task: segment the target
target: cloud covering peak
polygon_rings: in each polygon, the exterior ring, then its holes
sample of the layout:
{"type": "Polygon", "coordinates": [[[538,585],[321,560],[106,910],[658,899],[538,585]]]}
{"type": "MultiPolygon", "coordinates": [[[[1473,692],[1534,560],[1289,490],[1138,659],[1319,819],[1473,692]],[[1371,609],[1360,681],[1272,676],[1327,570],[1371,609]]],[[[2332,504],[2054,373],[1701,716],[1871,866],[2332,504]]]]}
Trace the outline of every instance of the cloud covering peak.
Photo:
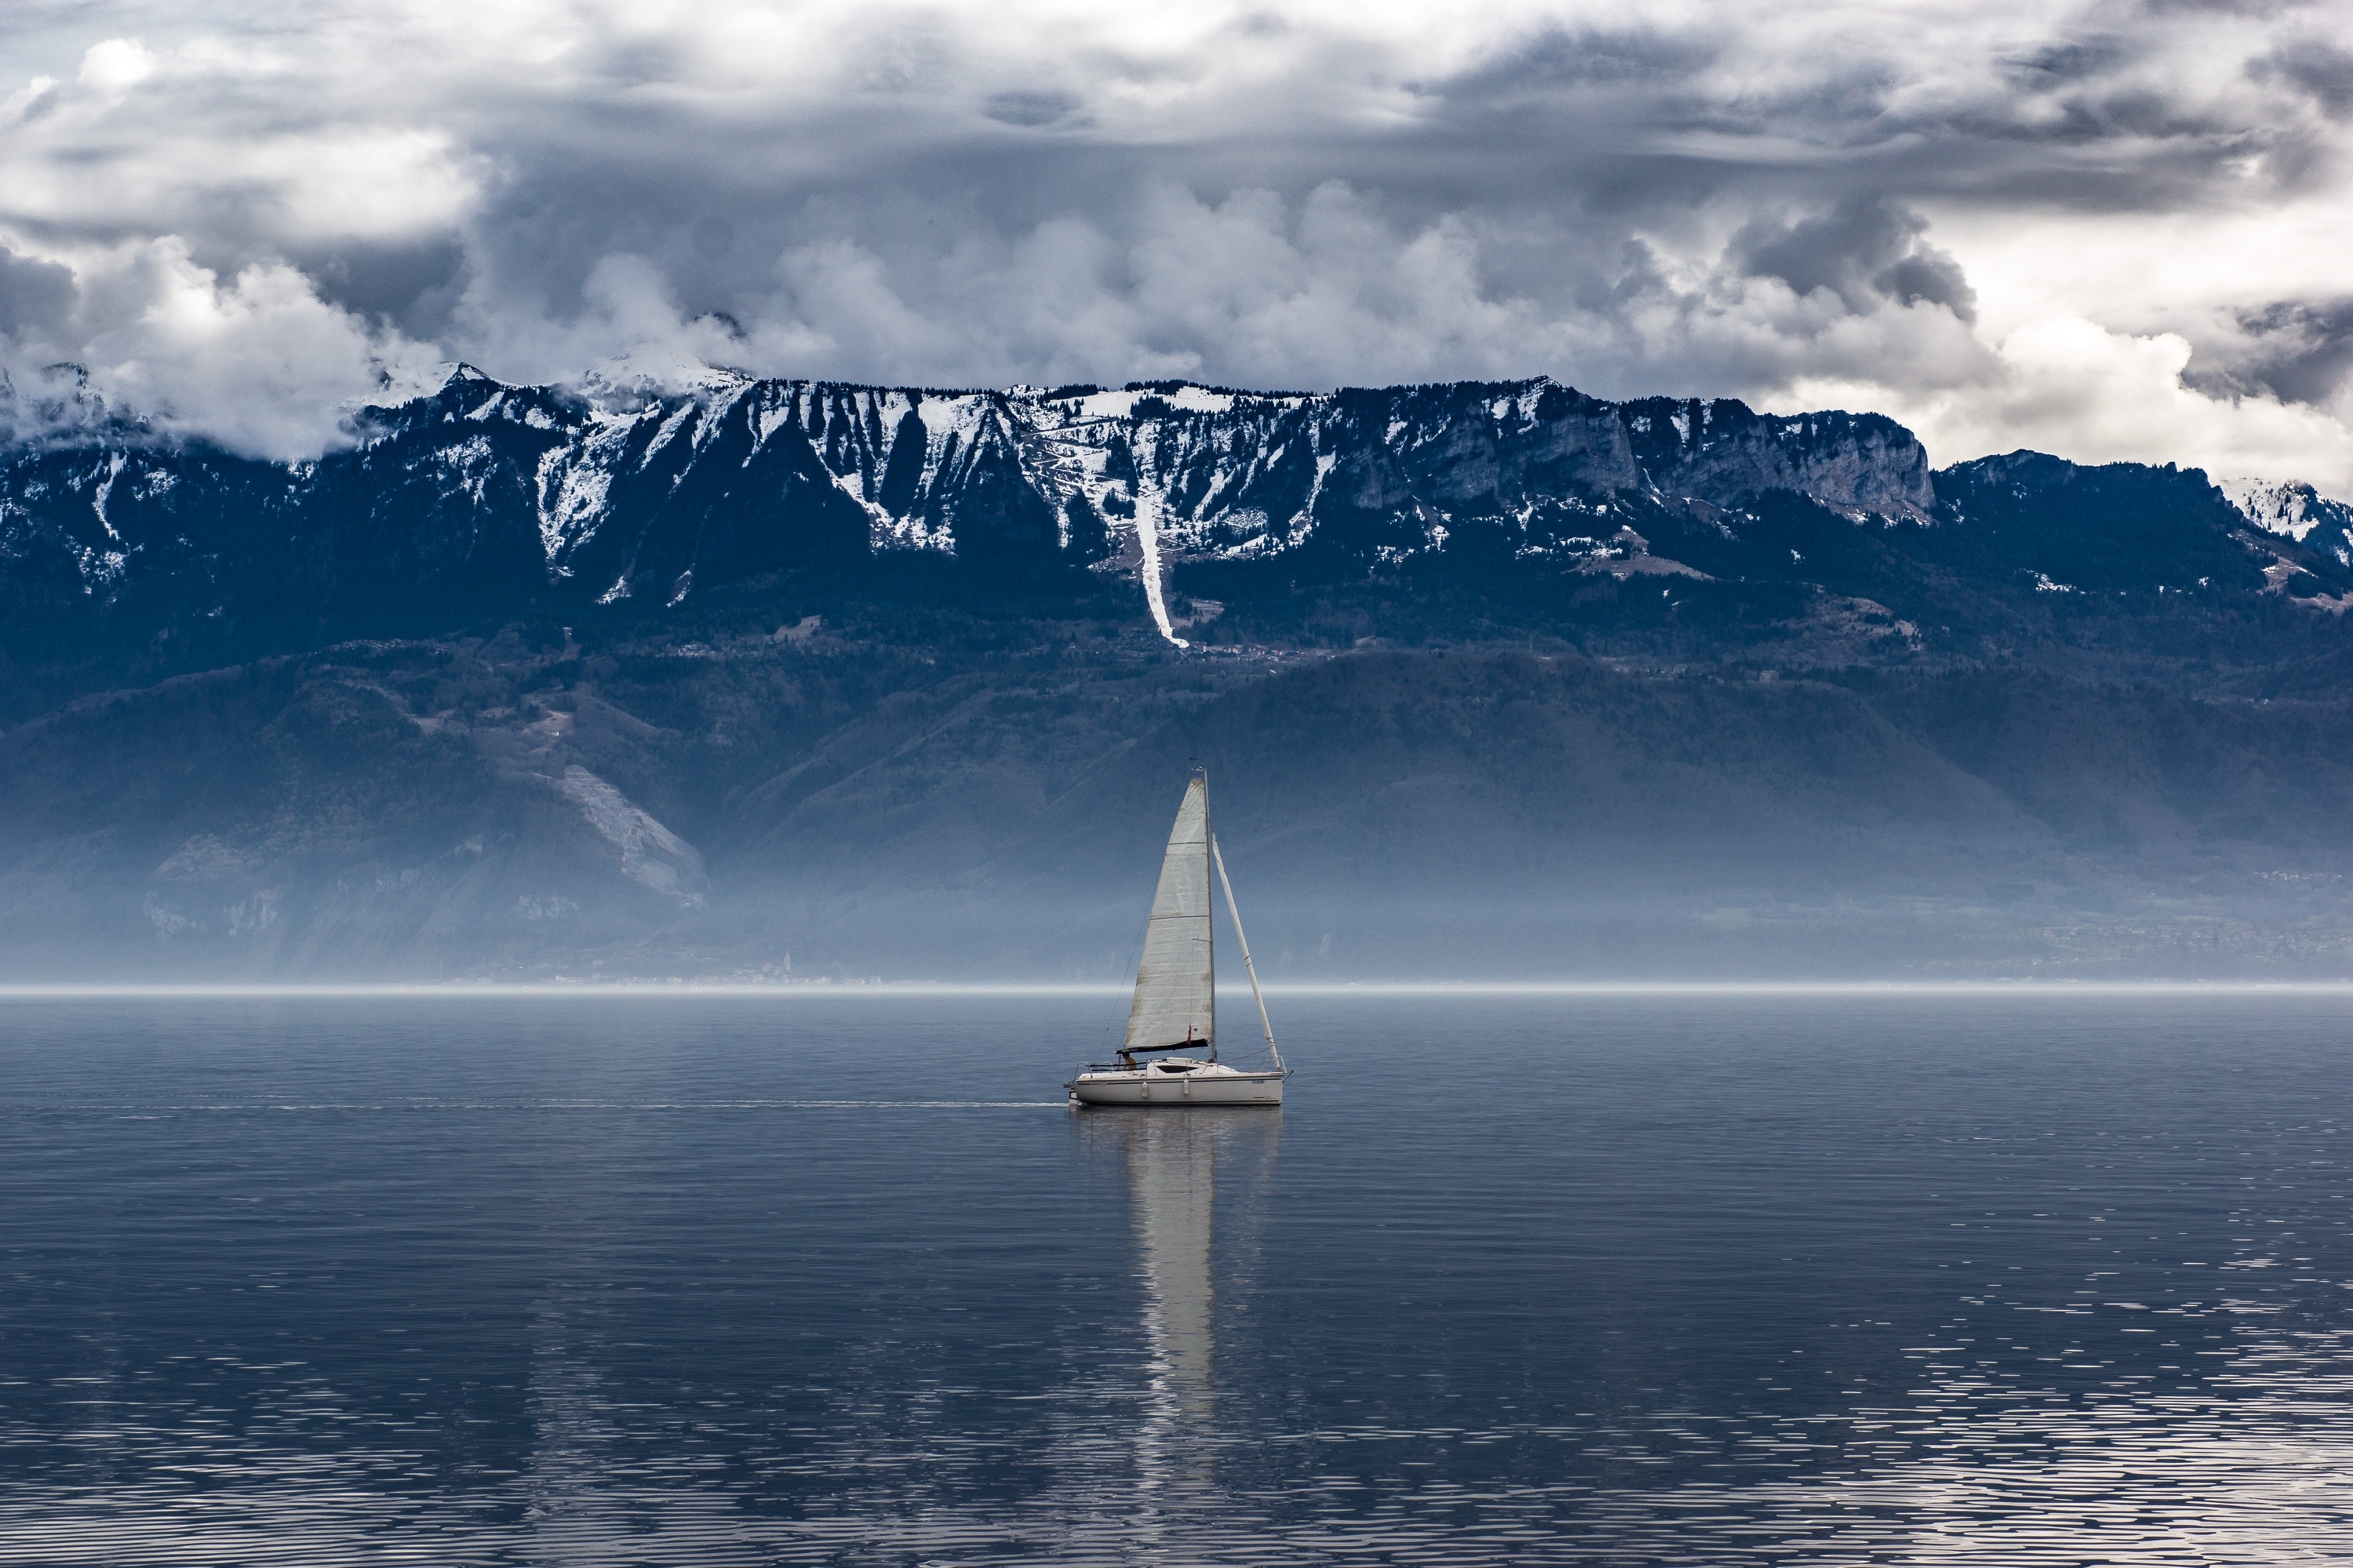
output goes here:
{"type": "Polygon", "coordinates": [[[430,382],[453,359],[514,381],[569,380],[617,363],[659,379],[702,365],[925,385],[1176,377],[1284,388],[1546,373],[1600,395],[1729,394],[1774,410],[1832,405],[1884,411],[1919,429],[1939,463],[2024,445],[2082,459],[2172,459],[2353,489],[2353,299],[2339,261],[2353,237],[2353,67],[2330,5],[1589,4],[1444,8],[1293,4],[1149,9],[1016,0],[996,6],[621,4],[165,5],[100,3],[13,7],[0,30],[27,77],[0,85],[0,350],[19,424],[38,418],[43,367],[71,362],[114,406],[256,453],[300,457],[333,441],[349,406],[430,382]]]}

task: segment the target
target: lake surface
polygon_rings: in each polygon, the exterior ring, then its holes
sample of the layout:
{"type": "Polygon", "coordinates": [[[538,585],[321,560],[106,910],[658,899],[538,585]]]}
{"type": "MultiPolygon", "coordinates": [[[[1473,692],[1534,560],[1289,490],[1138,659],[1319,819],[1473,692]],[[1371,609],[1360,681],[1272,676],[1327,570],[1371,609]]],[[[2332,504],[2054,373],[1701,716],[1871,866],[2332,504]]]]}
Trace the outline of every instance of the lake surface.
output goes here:
{"type": "Polygon", "coordinates": [[[788,996],[0,1002],[0,1563],[29,1564],[1859,1562],[2258,1563],[2353,1560],[2353,996],[1277,997],[1275,1020],[1298,1074],[1282,1111],[1071,1111],[1058,1086],[1124,1016],[1119,997],[788,996]]]}

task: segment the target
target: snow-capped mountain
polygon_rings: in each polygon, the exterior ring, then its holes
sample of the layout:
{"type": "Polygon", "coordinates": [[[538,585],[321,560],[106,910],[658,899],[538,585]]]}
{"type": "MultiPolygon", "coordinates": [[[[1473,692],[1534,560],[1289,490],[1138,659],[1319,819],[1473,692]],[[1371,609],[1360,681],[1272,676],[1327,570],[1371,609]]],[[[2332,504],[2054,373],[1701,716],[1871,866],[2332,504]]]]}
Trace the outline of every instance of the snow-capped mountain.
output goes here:
{"type": "Polygon", "coordinates": [[[622,399],[504,384],[461,366],[434,395],[359,415],[349,447],[290,466],[155,440],[129,426],[0,457],[0,650],[40,659],[88,644],[223,650],[307,646],[375,625],[424,628],[562,607],[689,612],[716,590],[810,569],[842,573],[923,556],[992,573],[1072,573],[1132,583],[1162,637],[1183,643],[1183,601],[1440,570],[1505,579],[1606,578],[1672,604],[1696,584],[1767,597],[1785,619],[1790,593],[1828,594],[1885,622],[1957,624],[1949,595],[1963,581],[2005,595],[2272,593],[2321,609],[2353,602],[2353,511],[2303,487],[2233,481],[2225,496],[2193,469],[2079,466],[2025,452],[1930,472],[1920,441],[1886,417],[1833,412],[1777,417],[1727,400],[1602,401],[1546,379],[1286,395],[1174,384],[935,392],[712,374],[690,390],[622,399]]]}
{"type": "Polygon", "coordinates": [[[2322,497],[2309,483],[2241,478],[2217,480],[2217,487],[2250,522],[2259,528],[2326,551],[2341,563],[2353,564],[2353,505],[2322,497]]]}
{"type": "Polygon", "coordinates": [[[462,367],[435,396],[363,415],[353,448],[293,467],[121,439],[20,453],[0,471],[0,537],[11,598],[28,610],[132,610],[154,595],[186,596],[196,614],[227,614],[261,597],[364,599],[389,592],[433,592],[461,605],[540,598],[676,605],[703,587],[791,568],[916,550],[993,563],[1065,562],[1141,577],[1156,611],[1162,575],[1180,560],[1261,561],[1305,552],[1371,564],[1402,563],[1474,530],[1521,556],[1620,558],[1613,505],[1626,497],[1725,509],[1766,491],[1794,491],[1852,518],[1922,521],[1934,502],[1924,450],[1909,432],[1877,416],[1764,416],[1729,400],[1601,402],[1545,379],[1285,396],[1175,384],[946,393],[730,377],[621,413],[599,409],[554,389],[510,386],[462,367]]]}

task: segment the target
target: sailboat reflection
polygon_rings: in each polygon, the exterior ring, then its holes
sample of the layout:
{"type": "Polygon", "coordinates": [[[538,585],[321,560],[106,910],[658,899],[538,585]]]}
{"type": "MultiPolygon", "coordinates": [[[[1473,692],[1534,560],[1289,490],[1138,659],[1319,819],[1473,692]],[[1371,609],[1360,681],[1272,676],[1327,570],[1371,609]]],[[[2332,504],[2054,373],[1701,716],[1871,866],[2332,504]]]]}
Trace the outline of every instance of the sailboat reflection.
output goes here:
{"type": "Polygon", "coordinates": [[[1145,1418],[1137,1435],[1138,1470],[1146,1481],[1207,1480],[1217,1394],[1218,1322],[1249,1307],[1264,1205],[1280,1150],[1281,1119],[1261,1109],[1197,1108],[1179,1115],[1152,1110],[1092,1110],[1074,1120],[1085,1146],[1125,1164],[1144,1301],[1150,1377],[1145,1418]]]}

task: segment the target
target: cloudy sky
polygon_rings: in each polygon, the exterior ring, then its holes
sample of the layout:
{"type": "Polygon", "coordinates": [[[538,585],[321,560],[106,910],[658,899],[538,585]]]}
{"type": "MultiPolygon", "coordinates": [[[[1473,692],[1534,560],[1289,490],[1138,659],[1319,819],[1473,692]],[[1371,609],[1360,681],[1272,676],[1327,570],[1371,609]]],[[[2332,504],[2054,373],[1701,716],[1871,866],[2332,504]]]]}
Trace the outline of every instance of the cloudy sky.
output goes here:
{"type": "Polygon", "coordinates": [[[1736,395],[1766,408],[1879,408],[1921,430],[1937,463],[2027,445],[2081,459],[2173,460],[2353,489],[2353,1],[2059,5],[1683,0],[1628,4],[990,4],[343,0],[10,0],[0,21],[0,353],[20,425],[56,401],[69,361],[109,402],[259,454],[315,453],[354,403],[434,382],[458,358],[510,380],[677,378],[696,364],[933,386],[1166,377],[1283,388],[1548,374],[1600,395],[1736,395]]]}

